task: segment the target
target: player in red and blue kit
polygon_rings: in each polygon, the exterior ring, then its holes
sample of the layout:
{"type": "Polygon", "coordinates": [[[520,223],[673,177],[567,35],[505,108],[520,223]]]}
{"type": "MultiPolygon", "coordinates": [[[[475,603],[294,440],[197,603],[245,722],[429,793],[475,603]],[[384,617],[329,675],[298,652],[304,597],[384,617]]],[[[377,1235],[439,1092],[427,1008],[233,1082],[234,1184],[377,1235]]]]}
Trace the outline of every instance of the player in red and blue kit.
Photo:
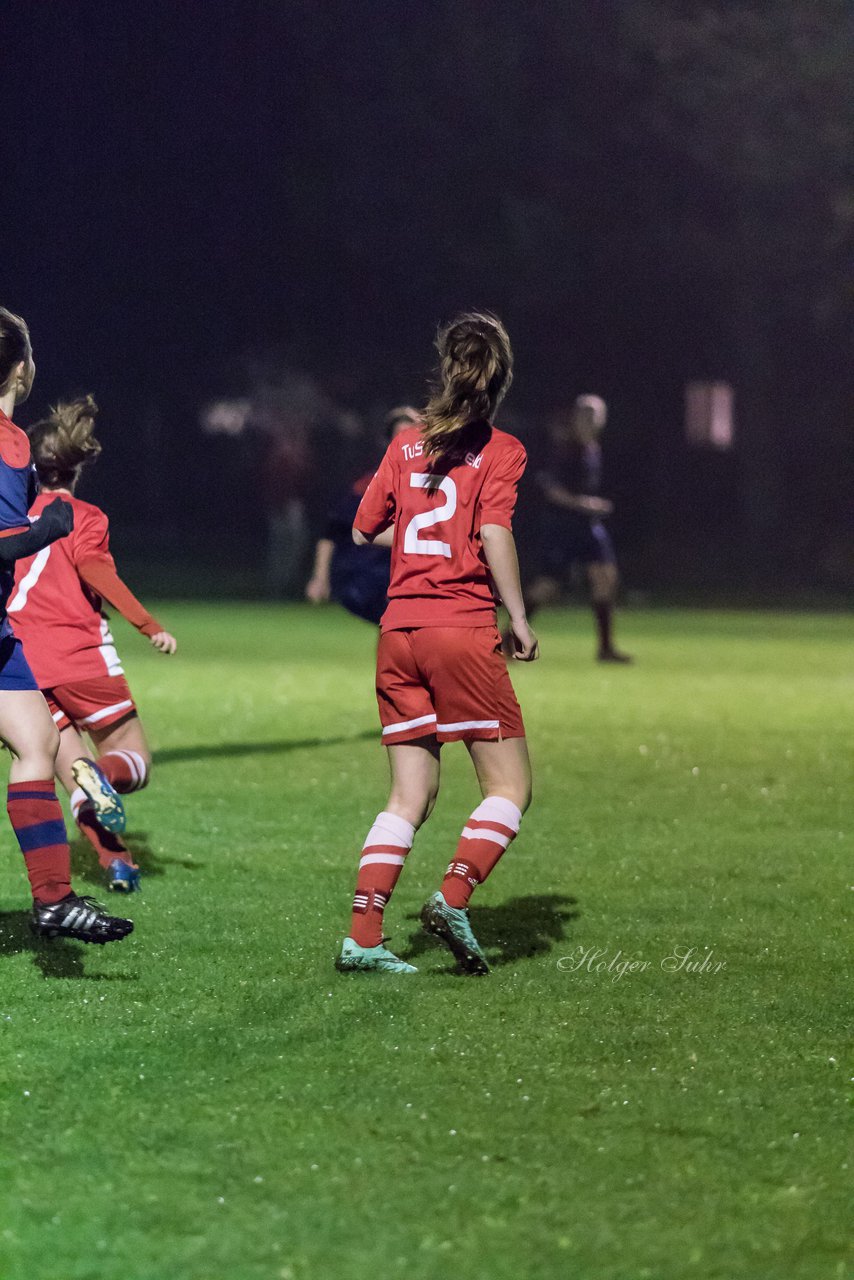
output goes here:
{"type": "Polygon", "coordinates": [[[90,395],[56,407],[49,417],[31,427],[30,436],[34,459],[43,490],[31,507],[30,518],[39,523],[53,495],[59,494],[74,512],[74,531],[36,555],[18,561],[15,586],[7,610],[61,736],[55,772],[70,793],[72,813],[83,835],[93,845],[112,891],[131,892],[139,887],[139,869],[120,838],[126,822],[121,796],[146,786],[152,758],[133,697],[127,682],[102,605],[106,599],[162,653],[175,653],[176,640],[148,613],[119,577],[110,551],[108,517],[97,507],[74,496],[82,469],[98,457],[102,448],[93,431],[98,407],[90,395]],[[86,748],[83,733],[95,744],[97,758],[86,748]]]}
{"type": "Polygon", "coordinates": [[[35,374],[29,332],[23,319],[0,307],[0,739],[12,752],[6,809],[23,854],[33,897],[32,927],[39,936],[64,936],[96,944],[122,939],[134,929],[131,921],[107,915],[92,899],[76,895],[70,883],[70,855],[62,812],[55,790],[54,773],[59,737],[46,703],[25,658],[23,648],[9,626],[6,607],[12,587],[15,560],[43,552],[73,529],[73,512],[59,497],[46,504],[40,520],[31,525],[27,511],[37,489],[28,438],[9,418],[15,406],[28,397],[35,374]]]}
{"type": "Polygon", "coordinates": [[[438,791],[441,744],[464,741],[473,761],[483,798],[466,824],[440,889],[425,904],[420,917],[426,930],[446,943],[466,974],[485,974],[489,966],[469,923],[467,904],[475,887],[484,882],[516,834],[530,799],[531,775],[522,717],[502,655],[496,623],[496,591],[510,614],[516,658],[529,662],[538,656],[538,643],[525,617],[512,524],[518,486],[527,457],[520,441],[494,427],[491,421],[512,379],[512,352],[506,330],[494,316],[476,313],[463,315],[439,332],[440,382],[424,412],[422,423],[396,435],[362,500],[354,524],[354,541],[392,547],[391,579],[377,656],[377,692],[383,740],[388,749],[392,780],[387,806],[376,818],[362,849],[349,933],[336,964],[341,971],[416,971],[383,945],[383,914],[419,827],[430,814],[438,791]]]}

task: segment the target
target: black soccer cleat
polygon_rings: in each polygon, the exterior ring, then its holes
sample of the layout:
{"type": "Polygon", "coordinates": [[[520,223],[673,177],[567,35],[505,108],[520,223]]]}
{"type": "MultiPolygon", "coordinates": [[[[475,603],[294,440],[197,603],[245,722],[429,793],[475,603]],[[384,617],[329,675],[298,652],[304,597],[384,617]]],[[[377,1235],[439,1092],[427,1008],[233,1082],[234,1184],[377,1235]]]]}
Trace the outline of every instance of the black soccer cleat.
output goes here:
{"type": "Polygon", "coordinates": [[[127,919],[111,916],[91,897],[84,897],[71,893],[57,903],[49,904],[34,902],[31,923],[31,928],[37,936],[46,938],[65,937],[100,945],[123,939],[134,930],[133,922],[127,919]]]}

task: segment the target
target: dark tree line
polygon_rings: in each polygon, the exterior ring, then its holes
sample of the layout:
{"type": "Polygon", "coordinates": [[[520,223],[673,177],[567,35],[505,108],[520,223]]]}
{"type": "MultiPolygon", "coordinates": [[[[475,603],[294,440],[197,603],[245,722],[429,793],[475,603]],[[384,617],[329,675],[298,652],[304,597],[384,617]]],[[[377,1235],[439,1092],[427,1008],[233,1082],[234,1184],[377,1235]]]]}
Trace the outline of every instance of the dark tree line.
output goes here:
{"type": "MultiPolygon", "coordinates": [[[[201,400],[236,391],[245,354],[275,347],[320,378],[337,400],[361,408],[422,392],[431,325],[454,308],[474,302],[500,310],[515,337],[520,374],[512,404],[535,425],[579,390],[599,390],[613,402],[612,456],[630,543],[653,542],[700,524],[701,496],[710,493],[704,535],[725,534],[748,550],[735,571],[802,568],[849,523],[854,99],[852,15],[847,0],[601,0],[587,4],[498,0],[379,0],[355,7],[349,0],[212,0],[204,9],[155,0],[144,10],[85,0],[67,13],[45,3],[8,20],[6,91],[29,144],[20,156],[15,255],[5,270],[8,299],[32,315],[42,339],[44,396],[92,385],[116,416],[139,421],[157,400],[163,425],[156,449],[181,478],[201,445],[195,428],[201,400]],[[738,390],[738,446],[734,460],[692,458],[681,444],[682,389],[692,377],[726,377],[738,390]]],[[[129,431],[101,470],[105,488],[131,467],[138,442],[129,431]]],[[[169,479],[149,488],[174,507],[169,479]]],[[[180,505],[207,510],[204,491],[180,505]]]]}

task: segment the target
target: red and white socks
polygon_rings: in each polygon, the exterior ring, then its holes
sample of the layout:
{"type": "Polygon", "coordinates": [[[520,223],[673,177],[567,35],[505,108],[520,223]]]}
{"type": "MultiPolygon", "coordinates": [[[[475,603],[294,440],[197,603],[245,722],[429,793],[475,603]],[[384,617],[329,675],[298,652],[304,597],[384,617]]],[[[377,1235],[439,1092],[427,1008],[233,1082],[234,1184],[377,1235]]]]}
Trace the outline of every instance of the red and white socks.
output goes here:
{"type": "Polygon", "coordinates": [[[382,940],[383,911],[397,882],[415,835],[415,827],[403,818],[388,812],[381,812],[376,818],[364,844],[360,861],[353,907],[350,935],[358,945],[366,948],[379,945],[382,940]]]}
{"type": "Polygon", "coordinates": [[[448,867],[441,889],[448,906],[465,909],[475,887],[485,881],[508,846],[518,833],[522,816],[521,810],[510,800],[496,796],[488,796],[476,809],[463,830],[455,855],[448,867]]]}
{"type": "MultiPolygon", "coordinates": [[[[107,868],[117,857],[135,867],[131,853],[118,837],[104,828],[97,820],[95,808],[82,788],[77,787],[71,792],[70,803],[73,816],[81,832],[94,848],[101,866],[107,868]]],[[[146,787],[149,777],[149,767],[145,758],[135,750],[117,750],[107,752],[98,758],[96,763],[115,791],[121,794],[127,794],[146,787]]]]}
{"type": "Polygon", "coordinates": [[[117,792],[125,794],[144,788],[149,780],[149,767],[145,759],[140,753],[129,750],[112,750],[97,758],[96,764],[117,792]]]}
{"type": "Polygon", "coordinates": [[[57,798],[53,779],[9,783],[7,795],[7,812],[24,858],[33,898],[43,904],[51,904],[59,901],[72,892],[70,880],[70,854],[61,806],[57,798]]]}
{"type": "Polygon", "coordinates": [[[98,821],[94,805],[81,788],[75,788],[70,797],[70,805],[73,817],[81,833],[89,842],[96,852],[100,866],[106,869],[117,858],[135,867],[131,853],[118,836],[105,829],[98,821]]]}

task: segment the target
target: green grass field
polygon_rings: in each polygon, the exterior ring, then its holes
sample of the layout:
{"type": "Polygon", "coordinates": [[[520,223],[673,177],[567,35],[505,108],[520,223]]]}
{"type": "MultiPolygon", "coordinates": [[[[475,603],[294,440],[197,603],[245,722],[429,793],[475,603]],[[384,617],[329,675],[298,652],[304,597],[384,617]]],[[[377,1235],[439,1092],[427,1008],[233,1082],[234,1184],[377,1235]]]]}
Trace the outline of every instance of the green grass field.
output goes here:
{"type": "MultiPolygon", "coordinates": [[[[528,1280],[716,1280],[850,1277],[851,1063],[844,1037],[850,991],[852,692],[850,617],[661,611],[625,615],[619,638],[640,660],[630,670],[597,667],[584,612],[543,615],[541,663],[514,670],[535,760],[535,800],[519,839],[477,898],[471,920],[496,963],[486,980],[455,977],[449,955],[422,940],[414,914],[437,883],[477,797],[464,747],[446,748],[444,785],[434,817],[420,835],[386,918],[393,946],[420,966],[416,977],[337,975],[331,963],[347,923],[359,846],[385,795],[386,769],[376,730],[370,629],[333,609],[165,605],[158,612],[179,637],[180,656],[163,660],[122,626],[119,643],[157,755],[153,786],[129,801],[131,841],[147,874],[143,895],[128,902],[137,930],[129,941],[103,949],[29,939],[24,869],[7,828],[0,874],[0,1277],[4,1280],[528,1280]]],[[[79,891],[99,891],[95,861],[80,842],[73,852],[79,891]]]]}

